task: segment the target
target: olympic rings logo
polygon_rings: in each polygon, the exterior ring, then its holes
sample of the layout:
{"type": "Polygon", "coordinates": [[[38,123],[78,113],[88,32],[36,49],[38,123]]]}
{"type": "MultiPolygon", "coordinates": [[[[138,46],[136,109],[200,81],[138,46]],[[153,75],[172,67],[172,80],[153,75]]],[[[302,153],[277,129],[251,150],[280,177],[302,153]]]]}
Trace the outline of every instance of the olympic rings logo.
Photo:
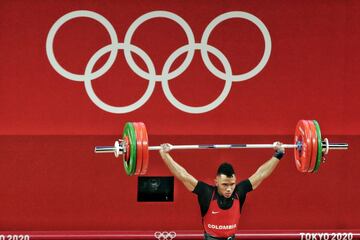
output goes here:
{"type": "Polygon", "coordinates": [[[163,232],[155,232],[154,235],[156,239],[161,240],[171,240],[175,238],[176,237],[176,233],[172,231],[170,232],[166,232],[167,231],[163,232]]]}
{"type": "Polygon", "coordinates": [[[110,22],[104,16],[92,11],[80,10],[67,13],[55,22],[49,31],[46,42],[46,52],[50,63],[55,70],[64,77],[70,80],[84,82],[86,91],[89,97],[95,105],[107,112],[120,114],[133,111],[145,104],[152,94],[155,87],[156,82],[161,82],[164,94],[173,106],[185,112],[197,114],[208,112],[219,106],[229,94],[233,82],[245,81],[257,75],[265,66],[270,56],[271,50],[271,40],[269,32],[263,22],[255,16],[247,12],[237,11],[227,12],[218,16],[211,21],[204,31],[200,43],[196,43],[193,32],[185,20],[179,16],[171,12],[165,11],[153,11],[145,14],[136,19],[131,25],[127,31],[123,43],[119,43],[115,30],[110,22]],[[111,44],[105,46],[100,49],[91,57],[86,66],[84,74],[75,74],[68,71],[61,66],[56,59],[53,48],[53,44],[55,36],[60,27],[68,21],[80,17],[86,17],[97,21],[102,24],[110,35],[111,44]],[[245,73],[237,75],[233,75],[231,66],[228,60],[220,50],[208,44],[208,40],[211,33],[216,26],[222,22],[232,18],[240,18],[248,20],[257,26],[263,35],[265,46],[263,55],[259,63],[251,70],[245,73]],[[99,78],[108,71],[114,62],[120,49],[124,51],[125,60],[133,72],[142,78],[148,80],[148,86],[143,96],[133,103],[126,106],[113,106],[106,103],[99,98],[95,93],[92,86],[92,80],[99,78]],[[131,40],[134,33],[141,24],[153,18],[165,18],[173,21],[180,25],[187,37],[188,43],[174,51],[164,63],[161,74],[157,74],[153,62],[146,52],[139,47],[132,44],[131,40]],[[224,87],[221,93],[215,100],[208,104],[203,106],[192,106],[186,105],[179,101],[172,93],[167,82],[177,77],[185,71],[191,63],[195,50],[199,50],[204,63],[208,70],[217,77],[225,81],[224,87]],[[208,51],[219,59],[224,68],[225,72],[221,71],[214,66],[210,60],[208,51]],[[106,62],[100,69],[93,71],[93,68],[97,61],[105,54],[111,52],[106,62]],[[147,72],[141,69],[135,62],[132,56],[133,53],[137,54],[145,63],[148,70],[147,72]],[[170,71],[171,67],[176,59],[183,53],[187,53],[185,59],[177,69],[170,71]]]}

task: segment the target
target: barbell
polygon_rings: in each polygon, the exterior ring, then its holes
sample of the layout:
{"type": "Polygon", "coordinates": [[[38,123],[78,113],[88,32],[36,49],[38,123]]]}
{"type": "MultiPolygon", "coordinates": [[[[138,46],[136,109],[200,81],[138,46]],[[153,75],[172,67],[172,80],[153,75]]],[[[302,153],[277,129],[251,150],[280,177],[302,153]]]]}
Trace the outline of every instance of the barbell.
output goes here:
{"type": "MultiPolygon", "coordinates": [[[[301,172],[309,172],[314,173],[318,171],[321,163],[325,161],[325,156],[331,150],[344,150],[348,149],[348,143],[329,143],[327,138],[322,139],[320,127],[316,120],[300,120],[297,124],[295,130],[294,144],[283,144],[283,148],[294,148],[295,162],[297,169],[301,172]]],[[[115,157],[123,156],[123,160],[125,171],[127,175],[144,175],[147,171],[149,163],[149,150],[160,150],[162,146],[148,146],[148,136],[145,124],[142,122],[127,122],[124,127],[122,139],[116,140],[114,146],[95,146],[95,153],[114,153],[115,157]]],[[[190,145],[173,145],[172,149],[176,150],[181,149],[221,149],[244,148],[273,148],[275,143],[273,144],[212,144],[190,145]]]]}

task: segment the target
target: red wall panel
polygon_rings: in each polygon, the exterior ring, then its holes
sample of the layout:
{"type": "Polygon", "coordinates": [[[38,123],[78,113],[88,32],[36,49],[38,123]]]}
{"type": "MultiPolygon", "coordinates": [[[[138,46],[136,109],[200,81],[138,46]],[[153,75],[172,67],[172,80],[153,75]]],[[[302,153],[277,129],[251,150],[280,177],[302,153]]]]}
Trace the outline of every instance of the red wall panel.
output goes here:
{"type": "MultiPolygon", "coordinates": [[[[1,32],[0,43],[2,47],[0,93],[1,134],[117,134],[125,121],[141,120],[147,123],[152,134],[291,134],[298,119],[318,119],[323,127],[331,134],[359,134],[359,96],[358,69],[359,9],[358,1],[293,1],[289,3],[285,1],[200,1],[196,3],[179,1],[166,2],[118,1],[1,1],[1,32]],[[124,37],[130,26],[138,17],[155,10],[166,10],[181,17],[188,23],[195,38],[195,42],[200,42],[204,30],[213,19],[221,14],[232,11],[244,11],[257,17],[265,24],[271,36],[272,48],[269,60],[261,72],[246,81],[233,83],[229,94],[223,103],[213,110],[202,114],[186,113],[172,106],[163,93],[161,83],[157,82],[153,93],[146,103],[138,109],[125,114],[108,113],[97,107],[88,97],[83,83],[68,80],[56,72],[49,62],[45,49],[47,36],[55,21],[66,14],[78,10],[88,10],[101,14],[114,26],[119,43],[124,42],[124,37]]],[[[62,25],[55,36],[53,47],[55,55],[60,65],[71,72],[82,75],[89,60],[97,50],[109,44],[111,39],[105,28],[93,19],[83,17],[71,20],[62,25]]],[[[246,73],[258,64],[264,50],[264,42],[260,30],[248,20],[236,18],[223,21],[213,30],[209,38],[209,44],[219,49],[229,61],[233,74],[246,73]]],[[[154,18],[143,23],[135,31],[131,43],[145,51],[153,62],[157,75],[160,75],[166,59],[178,48],[188,43],[183,30],[176,22],[163,18],[154,18]]],[[[123,51],[119,49],[117,59],[106,74],[92,81],[95,91],[103,101],[116,106],[125,106],[139,99],[145,91],[148,82],[132,71],[124,57],[123,51]]],[[[220,94],[225,82],[213,75],[203,63],[200,51],[196,51],[188,68],[176,78],[169,81],[169,85],[174,95],[185,104],[196,106],[208,104],[220,94]]],[[[145,70],[146,66],[139,57],[133,54],[137,64],[145,70]]],[[[172,68],[178,67],[186,56],[180,56],[172,68]]],[[[107,56],[96,64],[96,69],[102,68],[107,56]]],[[[220,61],[213,55],[211,60],[221,69],[220,61]]]]}
{"type": "MultiPolygon", "coordinates": [[[[0,143],[3,149],[0,164],[0,197],[1,201],[0,230],[45,231],[118,230],[140,231],[149,230],[201,230],[200,210],[195,195],[187,191],[179,181],[175,180],[174,191],[174,202],[164,203],[137,203],[137,177],[128,177],[125,173],[122,162],[111,155],[96,155],[92,153],[94,144],[112,142],[113,136],[14,136],[0,138],[0,143]]],[[[359,206],[360,196],[357,190],[360,184],[357,180],[359,165],[359,152],[354,147],[347,151],[333,151],[329,153],[326,163],[322,164],[317,174],[301,174],[296,169],[291,150],[288,152],[272,176],[268,179],[256,190],[248,194],[242,213],[239,229],[267,229],[271,230],[278,229],[357,229],[359,225],[359,206]]],[[[248,178],[266,160],[272,155],[272,150],[243,150],[174,151],[173,157],[198,179],[212,184],[218,166],[223,160],[233,164],[239,181],[248,178]]],[[[273,140],[273,136],[196,136],[189,140],[187,136],[152,136],[152,146],[167,141],[179,144],[197,142],[269,142],[273,140]]],[[[169,176],[170,174],[156,151],[151,151],[147,176],[169,176]]],[[[352,146],[359,144],[359,137],[327,136],[336,141],[345,140],[352,146]]],[[[291,136],[276,136],[286,142],[291,141],[291,136]]]]}

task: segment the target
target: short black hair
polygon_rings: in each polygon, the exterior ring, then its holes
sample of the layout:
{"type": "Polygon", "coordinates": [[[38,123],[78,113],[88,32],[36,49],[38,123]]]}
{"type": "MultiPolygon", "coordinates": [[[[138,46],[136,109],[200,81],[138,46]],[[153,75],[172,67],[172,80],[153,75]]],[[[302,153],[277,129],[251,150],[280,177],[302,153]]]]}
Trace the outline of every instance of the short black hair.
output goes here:
{"type": "Polygon", "coordinates": [[[225,162],[223,163],[219,166],[219,167],[217,171],[217,176],[221,175],[222,174],[223,174],[230,178],[234,176],[232,175],[235,175],[235,173],[232,165],[226,162],[225,162]]]}

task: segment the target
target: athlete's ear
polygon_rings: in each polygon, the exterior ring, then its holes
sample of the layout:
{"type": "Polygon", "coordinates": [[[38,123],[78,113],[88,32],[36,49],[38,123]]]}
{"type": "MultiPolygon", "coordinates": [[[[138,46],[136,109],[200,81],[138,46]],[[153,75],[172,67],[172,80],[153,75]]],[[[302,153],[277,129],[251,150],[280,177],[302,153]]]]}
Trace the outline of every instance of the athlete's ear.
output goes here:
{"type": "Polygon", "coordinates": [[[214,180],[216,186],[218,186],[219,182],[218,184],[218,175],[214,180]]]}

